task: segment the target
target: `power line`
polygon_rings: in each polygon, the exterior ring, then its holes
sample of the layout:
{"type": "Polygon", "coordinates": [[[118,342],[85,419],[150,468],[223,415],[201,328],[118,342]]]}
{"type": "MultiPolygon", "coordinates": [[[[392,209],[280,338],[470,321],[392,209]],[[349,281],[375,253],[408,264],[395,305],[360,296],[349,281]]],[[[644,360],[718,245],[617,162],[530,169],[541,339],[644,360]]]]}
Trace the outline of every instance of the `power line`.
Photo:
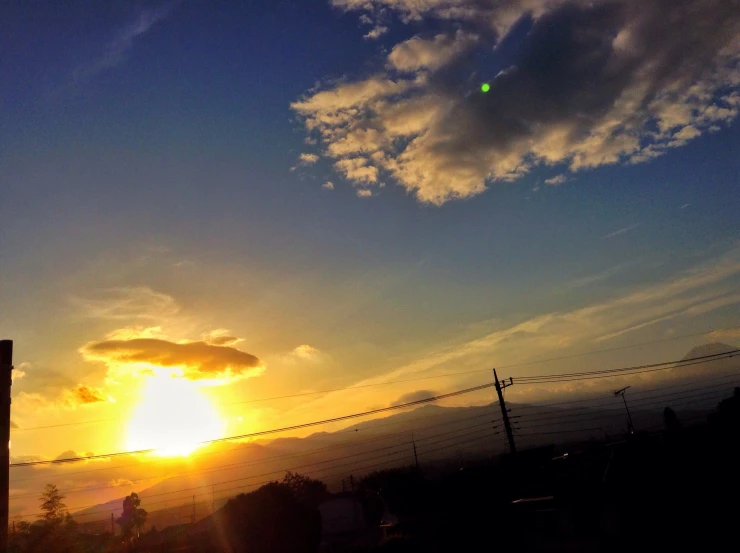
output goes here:
{"type": "MultiPolygon", "coordinates": [[[[457,418],[432,425],[412,428],[401,432],[386,434],[376,437],[360,440],[343,442],[339,444],[311,450],[307,452],[295,455],[291,454],[269,457],[253,464],[259,464],[279,459],[302,456],[328,450],[349,447],[354,445],[387,439],[412,432],[416,432],[437,427],[463,423],[470,420],[474,420],[486,416],[492,416],[492,413],[479,413],[472,416],[457,418]]],[[[159,463],[160,459],[149,459],[132,463],[63,473],[65,477],[72,475],[114,470],[128,467],[139,466],[147,464],[159,463]]],[[[392,425],[396,425],[414,421],[421,421],[450,415],[444,413],[434,415],[374,425],[370,428],[365,430],[392,425]]],[[[220,455],[243,448],[245,444],[241,444],[236,447],[223,450],[195,453],[190,454],[189,458],[197,456],[220,455]]],[[[14,483],[43,478],[47,478],[46,474],[21,478],[13,478],[14,483]]],[[[143,481],[157,479],[157,476],[140,480],[143,481]]],[[[194,471],[186,474],[196,474],[200,471],[194,471]]],[[[480,409],[484,409],[492,405],[480,407],[480,409]]]]}
{"type": "MultiPolygon", "coordinates": [[[[368,422],[373,422],[372,426],[364,428],[346,429],[338,432],[350,432],[348,433],[372,430],[376,428],[392,425],[404,424],[409,422],[432,419],[451,415],[448,413],[439,413],[435,415],[427,415],[423,417],[414,418],[375,424],[374,421],[381,420],[384,419],[373,419],[368,422]]],[[[493,408],[496,404],[492,403],[475,407],[467,407],[470,409],[482,409],[493,408]]],[[[448,422],[440,423],[441,424],[453,424],[454,422],[467,420],[465,417],[453,420],[448,422]]],[[[474,417],[487,416],[492,416],[492,414],[479,414],[474,417]]]]}
{"type": "MultiPolygon", "coordinates": [[[[367,416],[374,414],[396,410],[441,400],[473,392],[492,387],[492,382],[482,385],[406,403],[333,418],[274,429],[198,442],[201,445],[237,440],[302,429],[367,416]]],[[[150,447],[150,449],[94,455],[85,457],[74,457],[42,461],[36,461],[12,464],[10,468],[17,467],[60,464],[129,455],[134,455],[150,453],[157,450],[150,447]]]]}
{"type": "MultiPolygon", "coordinates": [[[[425,445],[428,446],[435,445],[439,443],[443,443],[447,441],[454,440],[458,438],[463,437],[481,434],[481,432],[486,432],[485,437],[490,437],[491,433],[490,432],[491,427],[487,426],[486,428],[481,428],[477,430],[470,432],[457,435],[449,438],[445,438],[425,445]]],[[[434,450],[429,450],[419,449],[419,454],[424,454],[430,452],[434,450]]]]}
{"type": "Polygon", "coordinates": [[[524,384],[541,383],[566,382],[580,380],[587,380],[613,377],[614,375],[625,374],[631,375],[683,367],[702,363],[722,360],[731,358],[740,353],[740,348],[727,352],[698,357],[687,360],[681,360],[604,370],[576,373],[566,373],[562,374],[522,377],[517,377],[515,382],[524,384]]]}
{"type": "MultiPolygon", "coordinates": [[[[150,498],[181,493],[189,493],[194,490],[242,481],[304,468],[312,466],[335,462],[362,455],[370,454],[391,449],[395,449],[404,446],[408,446],[411,442],[404,442],[402,443],[375,449],[351,455],[295,466],[272,471],[268,472],[215,483],[148,495],[142,499],[148,505],[156,504],[181,499],[187,499],[190,497],[182,498],[173,498],[157,502],[153,502],[149,501],[150,498]]],[[[489,428],[483,428],[475,431],[435,441],[425,445],[429,446],[451,440],[480,433],[489,428]]],[[[347,466],[354,466],[357,461],[320,468],[302,472],[306,474],[310,474],[347,466]]],[[[458,445],[478,440],[489,435],[484,436],[438,448],[430,450],[424,450],[423,455],[458,445]]],[[[407,451],[396,451],[365,459],[363,461],[369,461],[395,455],[408,455],[407,451]]],[[[272,479],[257,483],[252,483],[232,488],[217,490],[221,492],[236,489],[240,489],[246,486],[251,486],[260,485],[272,481],[272,479]]],[[[93,514],[107,513],[110,509],[107,506],[98,512],[77,514],[73,516],[87,516],[93,514]]],[[[452,433],[457,431],[451,431],[420,439],[421,440],[427,440],[452,433]]],[[[77,509],[83,509],[97,506],[97,504],[77,507],[77,509]]],[[[211,495],[207,492],[195,495],[211,495]]],[[[386,462],[394,462],[399,459],[392,459],[386,462]]],[[[335,475],[326,475],[322,478],[328,478],[335,475]]],[[[490,421],[481,424],[489,425],[490,421]]],[[[360,470],[364,467],[360,467],[356,470],[360,470]]]]}
{"type": "MultiPolygon", "coordinates": [[[[555,357],[533,361],[500,366],[498,368],[507,369],[575,358],[616,351],[667,342],[705,335],[717,332],[740,329],[740,326],[735,326],[688,334],[662,339],[603,349],[563,356],[555,357]]],[[[224,405],[231,405],[285,399],[343,391],[423,380],[467,375],[480,373],[489,371],[491,369],[478,369],[476,370],[466,371],[384,382],[317,391],[249,400],[228,403],[224,405]]]]}
{"type": "MultiPolygon", "coordinates": [[[[261,432],[212,440],[204,443],[213,443],[238,439],[244,439],[250,437],[291,430],[353,418],[390,410],[397,409],[428,402],[485,388],[491,385],[487,384],[481,386],[429,398],[405,404],[341,417],[279,429],[275,429],[261,432]]],[[[93,456],[30,462],[13,464],[12,467],[30,466],[73,462],[103,458],[108,458],[116,456],[146,453],[154,451],[150,449],[127,452],[120,452],[93,456]]],[[[736,350],[722,354],[716,354],[693,359],[693,363],[704,362],[708,359],[718,359],[718,357],[733,354],[740,350],[736,350]]],[[[637,368],[660,366],[676,362],[665,363],[626,368],[622,370],[633,370],[637,368]]]]}
{"type": "MultiPolygon", "coordinates": [[[[254,466],[283,459],[302,457],[333,449],[345,448],[409,434],[412,430],[383,435],[379,437],[315,449],[303,453],[273,456],[257,461],[249,461],[212,467],[202,470],[196,470],[161,478],[157,476],[128,481],[132,484],[153,480],[168,481],[173,479],[212,473],[239,467],[247,467],[254,466]]],[[[121,487],[116,485],[106,484],[61,490],[61,493],[66,494],[121,487]]],[[[321,462],[329,462],[395,447],[409,444],[411,442],[402,442],[386,448],[374,449],[338,458],[327,460],[321,462]]],[[[415,439],[418,443],[434,438],[451,434],[460,435],[458,430],[453,430],[415,439]]],[[[10,500],[38,496],[36,492],[11,495],[10,500]]],[[[443,425],[437,424],[413,429],[414,432],[431,428],[436,428],[443,425]]],[[[469,425],[468,428],[474,428],[486,425],[497,421],[487,421],[477,424],[469,425]]],[[[490,414],[480,414],[469,419],[481,418],[483,416],[490,416],[490,414]]],[[[301,466],[292,468],[304,468],[301,466]]],[[[207,485],[219,485],[217,483],[207,485]]]]}
{"type": "MultiPolygon", "coordinates": [[[[195,490],[237,482],[286,472],[303,467],[297,466],[239,478],[212,484],[198,486],[154,494],[152,494],[142,497],[142,502],[146,500],[146,504],[156,504],[157,502],[149,502],[150,498],[187,492],[190,496],[193,490],[195,490]]],[[[358,461],[305,471],[304,474],[308,474],[353,465],[358,461]]],[[[390,455],[397,455],[401,453],[408,454],[405,451],[401,452],[395,452],[387,453],[365,460],[373,460],[386,457],[390,455]]],[[[77,507],[77,509],[84,509],[98,506],[98,504],[93,504],[77,507]]],[[[179,499],[189,499],[189,496],[182,498],[172,498],[158,502],[160,503],[167,501],[175,501],[179,499]]],[[[196,495],[211,495],[211,492],[203,492],[201,493],[196,493],[196,495]]],[[[343,458],[327,460],[321,464],[338,460],[343,458]]],[[[99,512],[108,512],[110,509],[106,507],[99,512]]],[[[268,480],[260,483],[267,483],[275,480],[268,480]]],[[[231,489],[238,489],[245,486],[239,486],[231,489]]],[[[398,444],[396,447],[409,444],[398,444]]],[[[228,491],[223,489],[218,492],[228,491]]],[[[314,465],[320,463],[312,463],[314,465]]],[[[247,485],[255,485],[253,483],[247,485]]]]}
{"type": "MultiPolygon", "coordinates": [[[[605,408],[600,405],[595,406],[584,406],[561,410],[555,414],[545,414],[539,417],[540,413],[528,415],[520,415],[524,422],[531,422],[539,420],[551,420],[576,416],[592,416],[596,413],[590,413],[570,414],[562,412],[564,411],[575,411],[600,409],[601,411],[612,410],[622,412],[622,409],[614,408],[605,408]]],[[[668,397],[690,395],[695,395],[697,390],[686,390],[686,391],[642,397],[634,400],[630,403],[637,406],[641,406],[645,400],[661,398],[657,403],[662,403],[664,399],[668,397]]],[[[717,385],[704,387],[700,390],[705,390],[717,388],[724,388],[735,385],[735,383],[725,383],[717,385]]],[[[613,398],[603,398],[611,401],[608,403],[613,403],[613,398]]],[[[717,393],[717,391],[709,393],[717,393]]]]}
{"type": "MultiPolygon", "coordinates": [[[[303,428],[320,424],[325,424],[358,417],[365,416],[379,412],[388,411],[407,407],[458,395],[475,391],[486,388],[491,386],[491,384],[486,384],[480,386],[429,398],[392,407],[378,409],[362,413],[358,413],[321,421],[317,421],[310,423],[306,423],[292,427],[270,430],[247,435],[229,437],[216,440],[212,440],[204,443],[212,443],[244,438],[253,436],[285,431],[299,428],[303,428]]],[[[141,452],[120,452],[116,453],[89,457],[85,457],[55,460],[48,462],[36,462],[13,465],[14,466],[31,466],[39,464],[49,464],[69,462],[73,462],[79,460],[88,460],[94,458],[107,458],[119,455],[127,455],[141,452]]],[[[460,437],[482,432],[483,428],[479,431],[457,436],[429,444],[425,445],[432,445],[452,439],[456,439],[460,437]]],[[[331,460],[333,461],[340,460],[365,454],[369,452],[360,453],[331,460]]],[[[322,461],[324,462],[310,463],[306,465],[302,465],[294,468],[300,468],[308,466],[312,466],[325,463],[330,461],[322,461]]],[[[397,445],[379,449],[382,450],[393,449],[407,444],[397,444],[397,445]]],[[[666,396],[681,395],[685,395],[685,392],[679,392],[675,394],[665,394],[666,396]]],[[[233,480],[236,481],[258,477],[259,475],[233,480]]],[[[181,493],[190,490],[186,489],[166,493],[181,493]]],[[[325,467],[321,469],[316,469],[322,471],[338,467],[334,466],[332,467],[325,467]]],[[[265,474],[273,474],[276,472],[282,472],[285,470],[292,470],[290,469],[281,469],[281,470],[265,474]]],[[[450,424],[456,422],[461,422],[464,420],[462,419],[454,421],[449,421],[450,424]]],[[[717,354],[720,355],[727,355],[731,353],[734,354],[737,350],[723,354],[717,354]]],[[[590,431],[587,429],[580,429],[579,432],[590,431]]],[[[428,450],[424,453],[430,453],[436,450],[428,450]]],[[[657,396],[652,396],[641,399],[651,399],[651,397],[659,397],[657,396]]],[[[449,446],[444,447],[452,447],[460,444],[452,444],[449,446]]],[[[708,358],[717,356],[705,356],[708,358]]],[[[232,481],[228,481],[223,483],[234,482],[232,481]]],[[[700,360],[705,358],[696,358],[700,360]]],[[[437,437],[440,435],[432,436],[433,437],[437,437]]],[[[471,442],[475,440],[467,440],[471,442]]],[[[441,450],[445,448],[437,448],[441,450]]],[[[148,452],[152,450],[144,450],[148,452]]],[[[485,437],[489,437],[487,434],[485,437]]]]}
{"type": "Polygon", "coordinates": [[[577,429],[558,431],[531,432],[519,433],[518,436],[522,437],[538,435],[548,435],[566,433],[575,433],[595,431],[604,431],[600,428],[586,428],[584,429],[577,429]]]}
{"type": "MultiPolygon", "coordinates": [[[[592,420],[611,418],[619,418],[624,416],[623,410],[615,408],[602,411],[602,414],[584,414],[572,415],[575,417],[584,417],[585,420],[568,421],[544,423],[522,426],[518,427],[523,429],[564,424],[577,424],[581,422],[586,422],[592,420]],[[614,411],[608,414],[605,411],[614,411]]],[[[690,399],[701,396],[705,396],[717,394],[717,391],[695,394],[686,398],[680,399],[671,405],[684,405],[701,401],[709,401],[712,397],[702,397],[699,399],[690,399]]],[[[641,405],[643,407],[665,404],[663,401],[656,401],[641,405]]],[[[715,399],[719,399],[723,396],[719,395],[715,399]]]]}
{"type": "MultiPolygon", "coordinates": [[[[420,377],[369,384],[364,384],[345,387],[262,398],[226,403],[222,405],[235,405],[304,397],[314,395],[320,395],[329,393],[411,382],[423,380],[461,376],[488,372],[490,369],[476,369],[478,370],[465,371],[420,377]]],[[[634,348],[706,335],[712,333],[740,329],[740,326],[733,326],[706,331],[676,336],[668,338],[585,352],[581,353],[507,365],[499,366],[498,369],[507,369],[540,364],[555,361],[565,360],[634,348]]],[[[47,429],[103,422],[120,421],[120,418],[108,418],[43,426],[12,429],[13,432],[47,429]]],[[[527,377],[518,377],[518,381],[527,377]]]]}
{"type": "MultiPolygon", "coordinates": [[[[101,506],[99,504],[94,504],[76,507],[76,509],[84,509],[100,506],[101,510],[84,513],[76,513],[71,516],[78,518],[83,516],[100,515],[102,514],[107,515],[112,509],[108,506],[101,506]]],[[[174,501],[183,500],[188,501],[191,497],[190,490],[179,490],[169,493],[188,492],[188,497],[174,498],[152,502],[148,501],[148,496],[142,498],[142,502],[145,506],[166,503],[174,501]]],[[[218,492],[222,492],[243,489],[247,487],[255,487],[275,481],[273,480],[264,480],[264,481],[236,486],[229,488],[218,490],[218,492]]],[[[305,471],[304,474],[311,474],[338,467],[324,467],[326,468],[305,471]]],[[[196,492],[194,496],[211,496],[213,492],[196,492]]],[[[398,462],[399,459],[392,459],[381,463],[376,463],[370,466],[377,466],[391,462],[398,462]]],[[[322,478],[330,478],[341,474],[345,474],[345,470],[341,472],[327,475],[322,478]]],[[[44,514],[40,512],[38,513],[33,513],[22,515],[25,517],[33,517],[44,514]]],[[[218,500],[228,499],[228,497],[220,497],[218,500]]],[[[113,511],[120,510],[121,508],[112,508],[113,511]]],[[[369,467],[360,467],[359,470],[369,467]]],[[[406,452],[396,452],[400,454],[406,452]]],[[[285,469],[286,472],[291,469],[285,469]]]]}
{"type": "MultiPolygon", "coordinates": [[[[517,410],[537,409],[542,407],[566,405],[588,402],[607,401],[612,401],[614,397],[608,396],[598,396],[596,397],[582,398],[564,401],[540,403],[521,405],[513,404],[517,410]]],[[[632,392],[632,396],[663,390],[690,386],[691,383],[684,382],[679,384],[654,388],[632,392]]],[[[727,374],[712,378],[702,379],[706,382],[709,382],[731,378],[737,378],[737,374],[727,374]]]]}

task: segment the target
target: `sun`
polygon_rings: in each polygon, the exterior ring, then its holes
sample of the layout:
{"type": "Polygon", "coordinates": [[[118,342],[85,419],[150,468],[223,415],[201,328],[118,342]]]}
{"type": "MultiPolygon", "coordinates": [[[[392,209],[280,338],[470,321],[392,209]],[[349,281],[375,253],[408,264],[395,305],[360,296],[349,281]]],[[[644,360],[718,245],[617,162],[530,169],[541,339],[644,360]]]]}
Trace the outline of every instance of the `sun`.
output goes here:
{"type": "Polygon", "coordinates": [[[208,400],[201,392],[198,384],[183,378],[175,378],[166,374],[159,374],[148,377],[141,402],[137,405],[128,424],[126,446],[129,451],[152,449],[160,456],[186,456],[200,446],[202,442],[223,437],[224,423],[208,400]]]}

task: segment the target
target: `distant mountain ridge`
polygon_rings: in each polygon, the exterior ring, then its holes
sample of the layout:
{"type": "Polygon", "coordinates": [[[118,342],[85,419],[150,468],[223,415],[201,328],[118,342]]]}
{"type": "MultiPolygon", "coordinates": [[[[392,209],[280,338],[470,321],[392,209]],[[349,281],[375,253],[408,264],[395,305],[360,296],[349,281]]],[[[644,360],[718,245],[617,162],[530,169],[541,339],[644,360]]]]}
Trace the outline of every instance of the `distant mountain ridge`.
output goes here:
{"type": "Polygon", "coordinates": [[[711,343],[694,347],[681,359],[684,361],[713,355],[717,355],[737,350],[738,348],[730,345],[718,342],[711,343]]]}
{"type": "MultiPolygon", "coordinates": [[[[373,469],[362,459],[378,456],[378,449],[399,448],[398,465],[413,462],[412,433],[422,466],[467,457],[502,453],[505,449],[505,435],[502,431],[500,406],[497,401],[483,406],[467,407],[447,407],[431,404],[376,419],[364,421],[335,432],[318,432],[303,438],[289,437],[243,444],[218,456],[219,462],[189,477],[162,481],[139,492],[143,507],[152,511],[192,502],[192,495],[196,495],[196,503],[214,504],[210,492],[215,489],[216,509],[231,495],[240,492],[235,488],[241,484],[246,492],[265,480],[279,480],[287,469],[321,479],[329,485],[341,489],[341,479],[353,474],[356,478],[373,469]],[[354,458],[357,463],[347,462],[346,457],[354,458]]],[[[627,419],[623,404],[609,392],[592,396],[599,398],[595,407],[583,402],[570,405],[525,404],[508,402],[518,441],[524,448],[546,443],[563,444],[622,435],[626,431],[627,419]]],[[[673,407],[680,419],[687,421],[700,419],[715,406],[722,393],[731,393],[733,382],[728,381],[727,390],[715,385],[711,397],[704,397],[682,408],[679,394],[691,394],[707,371],[740,375],[740,356],[725,360],[698,364],[674,373],[670,392],[662,402],[660,398],[641,404],[634,386],[627,396],[636,429],[657,429],[663,426],[662,410],[668,406],[673,407]]],[[[721,342],[694,347],[683,359],[690,359],[732,351],[737,349],[721,342]]],[[[77,517],[88,513],[100,513],[101,519],[119,515],[122,499],[116,499],[75,513],[77,517]]],[[[389,468],[393,463],[381,464],[389,457],[382,457],[377,468],[389,468]]],[[[644,385],[649,389],[662,387],[659,381],[644,385]]]]}

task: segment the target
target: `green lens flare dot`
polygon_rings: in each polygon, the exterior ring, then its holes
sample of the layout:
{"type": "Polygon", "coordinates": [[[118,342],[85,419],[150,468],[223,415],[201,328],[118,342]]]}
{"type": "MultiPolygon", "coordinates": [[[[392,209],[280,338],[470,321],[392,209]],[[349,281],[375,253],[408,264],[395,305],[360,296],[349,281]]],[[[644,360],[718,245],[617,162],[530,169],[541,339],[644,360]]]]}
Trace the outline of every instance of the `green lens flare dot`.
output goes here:
{"type": "Polygon", "coordinates": [[[489,91],[490,89],[490,84],[486,83],[483,83],[481,87],[481,91],[485,93],[489,91]]]}

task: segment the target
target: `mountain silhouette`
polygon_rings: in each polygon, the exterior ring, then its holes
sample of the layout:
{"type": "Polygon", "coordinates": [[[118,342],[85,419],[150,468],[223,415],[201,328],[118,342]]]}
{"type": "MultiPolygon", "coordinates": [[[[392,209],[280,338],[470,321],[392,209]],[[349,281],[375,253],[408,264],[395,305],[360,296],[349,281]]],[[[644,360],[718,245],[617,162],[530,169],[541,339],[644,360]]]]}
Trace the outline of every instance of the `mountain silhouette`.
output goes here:
{"type": "MultiPolygon", "coordinates": [[[[175,510],[168,520],[186,519],[195,494],[198,518],[204,517],[213,505],[217,510],[231,496],[254,489],[262,482],[281,479],[285,471],[289,470],[324,480],[333,490],[341,490],[341,480],[352,474],[356,478],[376,468],[410,465],[414,462],[412,434],[422,467],[429,468],[486,458],[503,453],[506,449],[500,407],[496,401],[487,405],[470,407],[447,407],[429,404],[381,418],[360,422],[336,432],[318,432],[302,438],[291,437],[237,444],[218,444],[210,446],[216,453],[195,462],[193,475],[162,481],[138,491],[143,507],[150,511],[175,510]],[[378,460],[379,450],[397,447],[399,454],[387,462],[387,456],[378,460]],[[215,502],[210,494],[212,485],[216,487],[215,502]],[[366,459],[375,457],[374,465],[366,459]]],[[[517,444],[523,449],[549,443],[565,449],[574,444],[601,441],[625,435],[627,423],[623,402],[611,394],[610,383],[603,382],[602,389],[591,391],[589,396],[562,395],[554,405],[506,402],[516,429],[517,444]],[[586,397],[593,398],[594,402],[578,403],[586,397]]],[[[703,380],[708,374],[738,374],[740,355],[727,359],[704,362],[654,373],[659,378],[641,382],[635,377],[627,396],[635,428],[639,430],[658,430],[663,428],[663,408],[672,407],[680,421],[703,421],[708,412],[714,409],[722,393],[731,394],[734,381],[728,381],[727,390],[714,383],[711,394],[696,399],[691,395],[704,385],[703,380]],[[668,386],[671,397],[660,397],[660,392],[651,392],[668,386]],[[681,405],[681,394],[690,394],[692,402],[681,405]],[[658,398],[643,402],[640,394],[658,398]]],[[[118,517],[123,497],[74,513],[80,521],[109,520],[111,511],[118,517]]],[[[731,345],[712,343],[693,348],[683,359],[688,360],[735,350],[731,345]]],[[[173,469],[173,473],[188,472],[188,461],[184,461],[181,469],[173,469]]]]}
{"type": "Polygon", "coordinates": [[[681,359],[683,361],[714,355],[726,353],[737,350],[739,348],[718,342],[715,342],[694,347],[681,359]]]}

